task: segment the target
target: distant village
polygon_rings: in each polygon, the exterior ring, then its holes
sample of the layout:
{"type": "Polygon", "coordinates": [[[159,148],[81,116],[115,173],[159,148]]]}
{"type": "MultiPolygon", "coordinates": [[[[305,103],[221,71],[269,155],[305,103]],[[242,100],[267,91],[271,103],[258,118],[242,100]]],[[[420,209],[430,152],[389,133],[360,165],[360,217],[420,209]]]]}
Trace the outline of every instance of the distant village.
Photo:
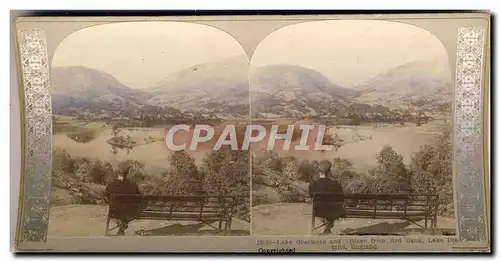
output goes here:
{"type": "MultiPolygon", "coordinates": [[[[435,114],[450,114],[450,104],[430,103],[426,101],[412,101],[395,108],[374,104],[374,105],[353,102],[346,105],[340,105],[334,101],[306,101],[292,100],[285,102],[277,103],[264,107],[253,109],[252,114],[252,119],[277,119],[281,118],[312,119],[321,124],[332,125],[358,125],[368,123],[388,123],[393,124],[411,122],[420,125],[432,120],[435,114]]],[[[138,105],[123,105],[119,106],[106,104],[93,104],[85,108],[65,108],[61,115],[71,116],[74,120],[101,121],[121,127],[151,127],[161,125],[212,123],[217,123],[230,119],[249,119],[248,104],[224,105],[207,104],[195,109],[180,109],[168,106],[138,105]]]]}

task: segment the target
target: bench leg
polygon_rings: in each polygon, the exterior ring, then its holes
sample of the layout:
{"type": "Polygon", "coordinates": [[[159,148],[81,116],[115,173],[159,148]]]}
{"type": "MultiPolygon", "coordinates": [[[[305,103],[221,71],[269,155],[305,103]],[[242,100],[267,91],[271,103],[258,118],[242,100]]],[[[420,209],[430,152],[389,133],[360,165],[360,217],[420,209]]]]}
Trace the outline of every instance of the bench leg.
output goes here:
{"type": "Polygon", "coordinates": [[[230,235],[231,233],[232,217],[231,219],[230,217],[226,225],[227,227],[228,234],[230,235]]]}
{"type": "Polygon", "coordinates": [[[315,217],[316,216],[312,215],[311,226],[311,235],[315,234],[314,233],[315,223],[315,217]]]}
{"type": "Polygon", "coordinates": [[[435,215],[432,222],[432,231],[433,235],[436,234],[437,224],[437,215],[435,215]]]}
{"type": "Polygon", "coordinates": [[[224,235],[228,235],[228,220],[225,220],[223,224],[224,228],[223,229],[224,235]]]}
{"type": "Polygon", "coordinates": [[[229,217],[224,223],[224,235],[229,235],[231,231],[231,220],[229,217]]]}
{"type": "Polygon", "coordinates": [[[110,217],[108,216],[106,221],[105,230],[105,236],[108,236],[108,232],[110,221],[110,217]]]}

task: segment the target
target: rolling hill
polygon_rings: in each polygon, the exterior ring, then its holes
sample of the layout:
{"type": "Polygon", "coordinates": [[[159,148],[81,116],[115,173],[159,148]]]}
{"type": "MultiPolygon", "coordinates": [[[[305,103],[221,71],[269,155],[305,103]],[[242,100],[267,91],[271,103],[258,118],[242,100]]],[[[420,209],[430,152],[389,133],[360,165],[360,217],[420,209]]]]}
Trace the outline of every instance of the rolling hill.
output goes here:
{"type": "Polygon", "coordinates": [[[168,76],[152,87],[145,89],[149,97],[148,104],[160,106],[167,105],[181,109],[191,109],[224,111],[229,107],[239,107],[240,111],[244,111],[248,112],[248,82],[248,62],[246,57],[236,57],[221,61],[201,64],[187,68],[177,73],[168,76]]]}
{"type": "Polygon", "coordinates": [[[176,108],[182,110],[232,113],[248,115],[248,63],[245,57],[234,57],[226,60],[201,64],[185,69],[177,73],[169,75],[152,87],[143,89],[133,89],[126,86],[110,75],[101,71],[80,66],[64,67],[56,67],[52,69],[51,77],[52,83],[52,98],[53,110],[55,114],[70,114],[74,111],[85,109],[95,112],[114,112],[133,111],[138,112],[151,106],[176,108]]]}
{"type": "Polygon", "coordinates": [[[416,61],[396,67],[378,75],[362,84],[355,87],[355,90],[360,91],[360,96],[355,100],[364,103],[385,105],[394,107],[414,101],[423,100],[429,103],[438,103],[451,101],[452,92],[451,85],[451,78],[449,70],[446,64],[440,61],[416,61]]]}
{"type": "Polygon", "coordinates": [[[138,90],[130,88],[121,83],[111,75],[101,71],[80,66],[71,66],[67,67],[53,67],[51,73],[51,86],[52,104],[54,113],[59,114],[72,109],[92,108],[100,110],[101,109],[106,111],[119,110],[124,107],[138,107],[144,104],[145,100],[145,94],[138,90]]]}
{"type": "Polygon", "coordinates": [[[257,92],[269,94],[276,94],[292,92],[300,92],[304,95],[309,95],[328,94],[332,96],[347,97],[356,95],[356,91],[334,84],[318,71],[295,65],[281,64],[283,65],[273,65],[257,68],[251,77],[251,90],[257,92]]]}
{"type": "Polygon", "coordinates": [[[334,84],[319,72],[304,67],[293,65],[271,65],[255,69],[250,79],[251,87],[251,96],[253,116],[256,113],[270,113],[284,116],[303,115],[313,115],[325,110],[333,110],[344,107],[354,97],[358,95],[357,91],[334,84]]]}

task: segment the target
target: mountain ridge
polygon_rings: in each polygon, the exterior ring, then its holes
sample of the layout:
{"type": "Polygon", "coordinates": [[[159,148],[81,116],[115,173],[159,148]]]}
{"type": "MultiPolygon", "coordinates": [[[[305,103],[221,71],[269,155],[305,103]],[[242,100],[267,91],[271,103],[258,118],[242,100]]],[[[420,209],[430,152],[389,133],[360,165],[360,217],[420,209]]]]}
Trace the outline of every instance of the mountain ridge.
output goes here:
{"type": "Polygon", "coordinates": [[[194,65],[167,76],[159,81],[153,86],[141,89],[134,89],[127,86],[108,73],[96,69],[80,66],[54,67],[51,73],[53,109],[57,113],[68,108],[96,108],[104,110],[123,111],[124,107],[133,110],[147,106],[171,107],[183,110],[211,113],[230,114],[236,113],[242,115],[248,114],[249,100],[252,100],[253,113],[269,113],[277,115],[296,116],[330,114],[344,110],[351,103],[387,105],[400,107],[420,100],[431,103],[441,103],[451,99],[450,79],[448,69],[435,63],[426,61],[417,61],[401,65],[386,71],[350,89],[334,83],[319,71],[299,66],[287,64],[277,64],[260,67],[250,71],[245,57],[234,57],[224,60],[194,65]]]}

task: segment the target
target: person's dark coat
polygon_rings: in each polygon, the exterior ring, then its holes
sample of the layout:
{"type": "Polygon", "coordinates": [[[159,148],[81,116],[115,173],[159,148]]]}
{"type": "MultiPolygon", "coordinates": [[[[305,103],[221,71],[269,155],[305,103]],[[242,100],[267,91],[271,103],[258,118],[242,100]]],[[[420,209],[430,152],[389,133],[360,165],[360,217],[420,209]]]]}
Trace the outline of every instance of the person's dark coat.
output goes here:
{"type": "Polygon", "coordinates": [[[137,184],[127,179],[126,179],[121,180],[117,179],[107,185],[106,190],[107,197],[109,197],[111,193],[112,194],[140,194],[140,192],[139,188],[137,184]]]}
{"type": "Polygon", "coordinates": [[[309,186],[309,192],[311,197],[313,197],[314,205],[315,209],[314,211],[316,217],[324,218],[330,220],[335,220],[344,216],[345,212],[343,201],[344,195],[340,183],[327,178],[319,178],[311,183],[309,186]]]}
{"type": "Polygon", "coordinates": [[[137,184],[131,181],[126,179],[120,180],[117,179],[106,186],[106,198],[110,206],[112,212],[112,216],[124,220],[132,220],[137,217],[140,211],[141,198],[134,196],[122,196],[125,195],[141,195],[139,188],[137,184]],[[118,195],[120,196],[113,197],[113,195],[118,195]]]}

